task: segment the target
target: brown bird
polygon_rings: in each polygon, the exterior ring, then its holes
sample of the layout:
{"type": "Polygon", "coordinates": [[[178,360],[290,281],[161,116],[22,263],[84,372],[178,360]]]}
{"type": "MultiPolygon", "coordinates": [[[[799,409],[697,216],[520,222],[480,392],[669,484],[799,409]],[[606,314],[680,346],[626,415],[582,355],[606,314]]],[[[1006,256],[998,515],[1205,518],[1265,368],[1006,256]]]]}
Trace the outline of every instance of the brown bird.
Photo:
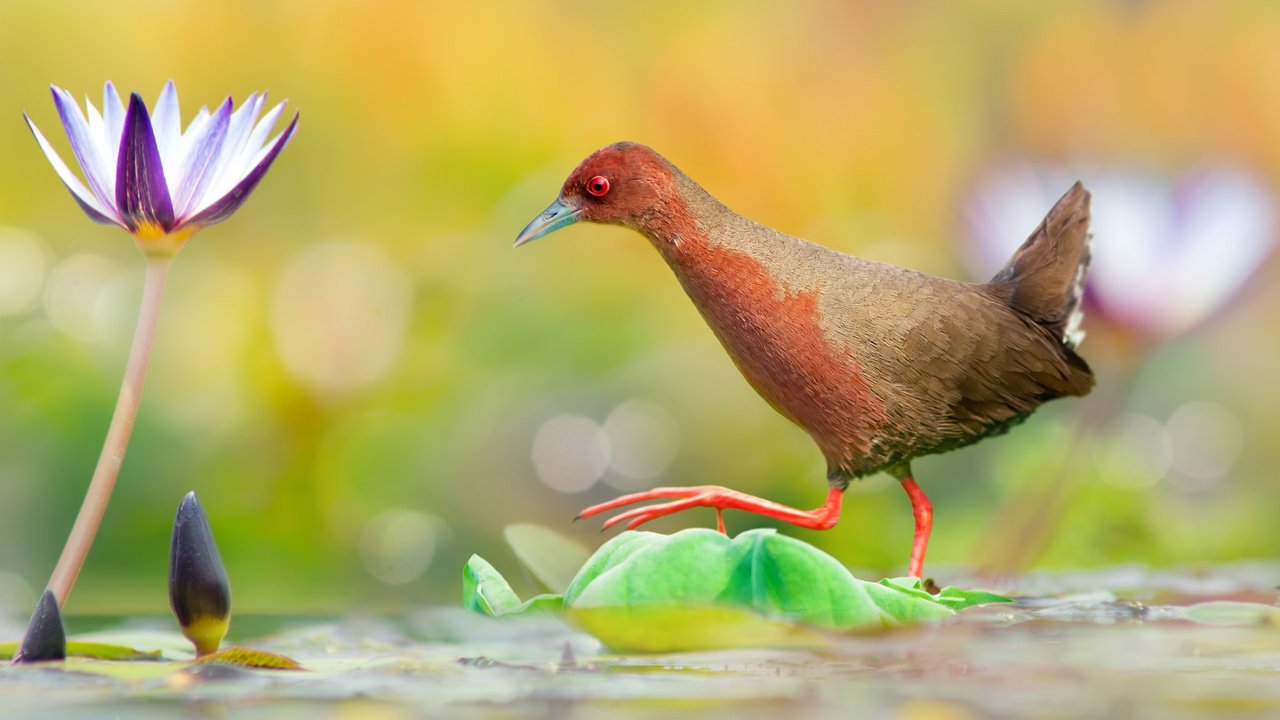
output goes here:
{"type": "Polygon", "coordinates": [[[884,470],[900,481],[912,501],[916,528],[908,573],[920,578],[932,520],[932,505],[913,478],[910,463],[915,457],[952,450],[1007,431],[1049,399],[1089,393],[1094,381],[1088,365],[1075,353],[1080,315],[1078,310],[1088,258],[1089,194],[1079,182],[1069,189],[1000,272],[986,284],[965,283],[849,256],[760,225],[731,211],[655,151],[637,143],[616,143],[592,154],[569,175],[557,199],[518,235],[516,247],[578,221],[622,225],[640,232],[652,242],[750,385],[777,411],[809,433],[827,460],[829,493],[823,506],[807,512],[717,486],[654,488],[585,509],[582,518],[643,501],[665,498],[669,502],[632,508],[608,520],[606,527],[626,521],[628,529],[690,507],[714,507],[723,533],[723,509],[747,510],[813,529],[828,529],[838,522],[843,492],[851,480],[884,470]]]}

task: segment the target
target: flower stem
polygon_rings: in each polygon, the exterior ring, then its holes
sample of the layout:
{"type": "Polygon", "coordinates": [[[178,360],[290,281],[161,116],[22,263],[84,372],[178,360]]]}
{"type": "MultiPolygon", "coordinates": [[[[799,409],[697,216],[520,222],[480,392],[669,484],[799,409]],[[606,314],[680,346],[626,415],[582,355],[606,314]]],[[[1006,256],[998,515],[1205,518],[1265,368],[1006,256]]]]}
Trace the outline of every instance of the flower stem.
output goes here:
{"type": "Polygon", "coordinates": [[[118,475],[133,428],[153,342],[171,257],[147,256],[143,296],[125,374],[104,445],[79,513],[47,587],[54,593],[60,607],[64,605],[87,556],[104,514],[118,475]]]}

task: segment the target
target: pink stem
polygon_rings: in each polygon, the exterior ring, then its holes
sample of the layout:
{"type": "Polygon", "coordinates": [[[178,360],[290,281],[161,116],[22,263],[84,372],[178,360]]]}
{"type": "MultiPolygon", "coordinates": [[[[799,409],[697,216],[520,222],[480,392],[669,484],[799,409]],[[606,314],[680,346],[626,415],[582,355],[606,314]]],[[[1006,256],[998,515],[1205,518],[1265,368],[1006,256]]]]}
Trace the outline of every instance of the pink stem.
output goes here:
{"type": "Polygon", "coordinates": [[[101,454],[79,513],[48,585],[56,597],[59,607],[64,605],[84,563],[103,517],[121,467],[134,424],[152,346],[171,257],[148,256],[142,300],[134,336],[127,363],[125,375],[101,454]]]}

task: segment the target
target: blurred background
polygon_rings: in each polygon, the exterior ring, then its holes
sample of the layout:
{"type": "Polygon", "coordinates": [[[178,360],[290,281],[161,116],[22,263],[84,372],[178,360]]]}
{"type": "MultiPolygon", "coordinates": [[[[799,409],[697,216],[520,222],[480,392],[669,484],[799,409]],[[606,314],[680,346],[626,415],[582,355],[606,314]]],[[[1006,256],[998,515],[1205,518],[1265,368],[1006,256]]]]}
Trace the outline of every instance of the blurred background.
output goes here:
{"type": "MultiPolygon", "coordinates": [[[[70,161],[47,85],[99,100],[105,79],[154,101],[165,80],[176,81],[186,122],[198,107],[263,89],[302,112],[300,131],[250,200],[231,220],[198,234],[176,259],[139,419],[114,499],[68,612],[164,612],[169,528],[180,497],[194,488],[210,514],[241,612],[315,613],[457,602],[460,567],[474,551],[516,575],[500,529],[513,522],[538,522],[597,546],[598,522],[569,523],[581,507],[656,484],[721,484],[806,508],[825,496],[824,462],[807,436],[771,411],[745,383],[647,242],[625,230],[581,225],[514,252],[514,235],[555,196],[564,177],[589,151],[622,138],[651,144],[732,208],[760,222],[853,254],[958,278],[986,280],[1076,177],[1095,191],[1095,255],[1082,351],[1100,379],[1090,398],[1052,403],[1009,435],[915,465],[936,509],[930,566],[945,581],[948,565],[1007,571],[1114,564],[1191,565],[1275,557],[1280,548],[1277,389],[1276,190],[1280,168],[1280,6],[1267,2],[758,2],[540,3],[160,1],[101,4],[0,0],[0,609],[24,618],[51,571],[86,487],[116,398],[140,294],[143,262],[126,233],[85,219],[23,125],[24,110],[70,161]]],[[[893,481],[877,476],[852,485],[841,524],[827,533],[788,529],[871,577],[904,572],[912,531],[910,504],[893,481]]],[[[652,524],[658,531],[713,524],[711,510],[695,510],[652,524]]],[[[730,511],[730,532],[770,522],[730,511]]]]}

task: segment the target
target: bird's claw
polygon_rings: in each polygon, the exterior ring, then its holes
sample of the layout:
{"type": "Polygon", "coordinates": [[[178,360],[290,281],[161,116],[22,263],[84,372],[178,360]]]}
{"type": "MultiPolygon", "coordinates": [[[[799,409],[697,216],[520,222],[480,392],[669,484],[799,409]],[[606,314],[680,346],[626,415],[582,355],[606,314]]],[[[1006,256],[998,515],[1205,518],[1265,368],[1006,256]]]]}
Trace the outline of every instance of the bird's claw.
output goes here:
{"type": "MultiPolygon", "coordinates": [[[[604,522],[602,531],[625,522],[626,529],[633,530],[648,522],[693,507],[704,506],[716,508],[718,516],[723,507],[719,503],[728,489],[711,486],[676,488],[655,488],[651,490],[622,496],[610,501],[589,507],[580,512],[575,520],[584,518],[636,503],[657,499],[667,499],[673,501],[658,504],[632,508],[610,518],[604,522]]],[[[723,520],[719,524],[723,532],[723,520]]]]}

